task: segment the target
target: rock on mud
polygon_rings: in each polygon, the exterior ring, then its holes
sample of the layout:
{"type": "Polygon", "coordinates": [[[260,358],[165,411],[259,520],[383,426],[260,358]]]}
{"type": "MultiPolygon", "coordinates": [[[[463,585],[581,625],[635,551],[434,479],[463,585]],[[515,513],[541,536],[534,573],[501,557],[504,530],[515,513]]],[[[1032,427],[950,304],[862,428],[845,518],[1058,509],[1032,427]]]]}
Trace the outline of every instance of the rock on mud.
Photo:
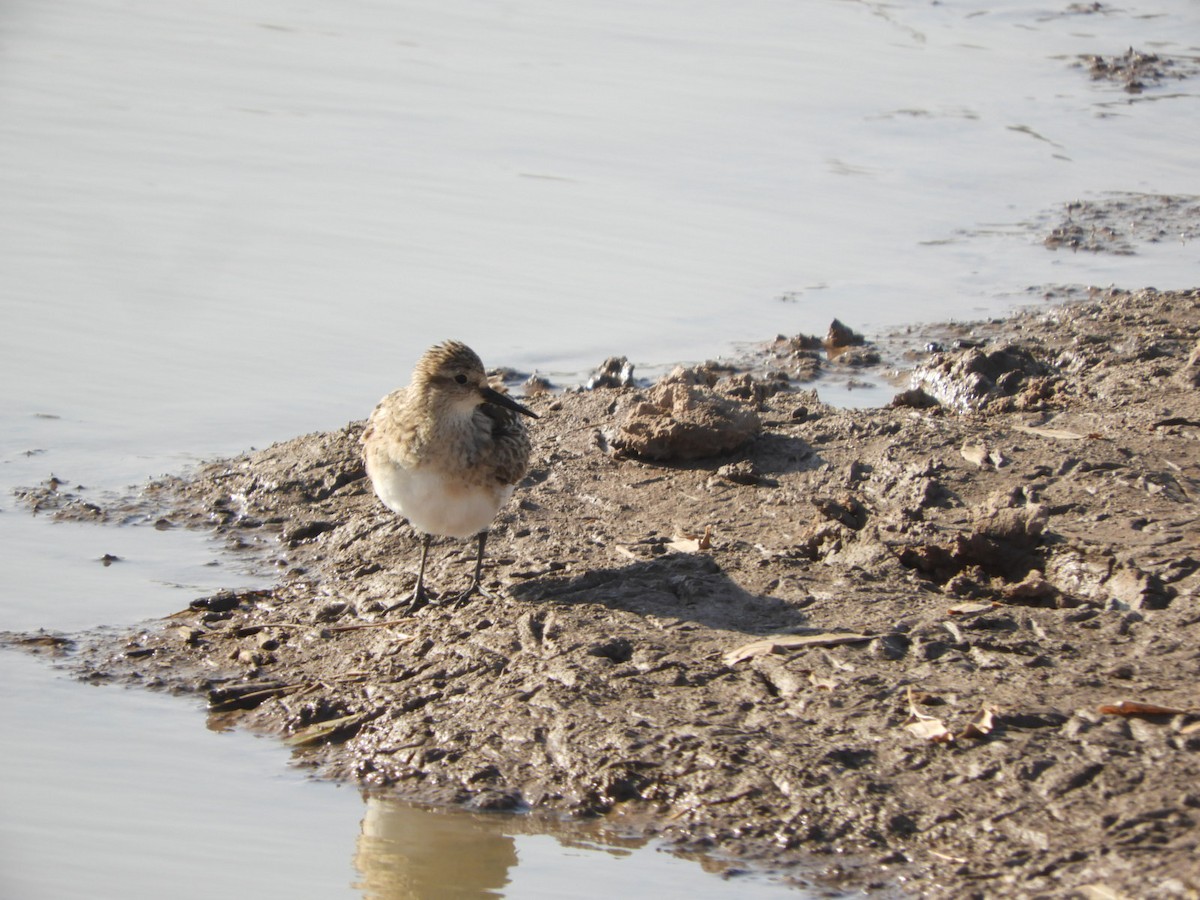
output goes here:
{"type": "Polygon", "coordinates": [[[660,461],[701,459],[727,454],[743,446],[761,430],[761,419],[754,409],[737,399],[720,395],[705,383],[706,379],[692,370],[678,369],[651,389],[647,397],[630,405],[610,443],[615,449],[634,456],[660,461]]]}
{"type": "Polygon", "coordinates": [[[1084,55],[1079,58],[1082,64],[1088,71],[1093,81],[1107,81],[1121,85],[1124,91],[1131,94],[1140,94],[1150,86],[1158,86],[1168,80],[1182,80],[1196,74],[1197,65],[1194,57],[1175,57],[1137,50],[1130,46],[1125,53],[1108,57],[1098,54],[1084,55]]]}
{"type": "Polygon", "coordinates": [[[588,380],[585,385],[585,390],[593,390],[601,388],[624,388],[634,386],[634,366],[627,358],[623,357],[608,357],[588,380]]]}
{"type": "Polygon", "coordinates": [[[936,353],[932,359],[915,370],[911,380],[911,389],[921,391],[946,406],[961,412],[978,410],[986,406],[995,405],[1008,409],[1035,409],[1052,392],[1054,373],[1051,366],[1035,357],[1030,348],[1010,343],[990,349],[971,348],[955,353],[936,353]]]}

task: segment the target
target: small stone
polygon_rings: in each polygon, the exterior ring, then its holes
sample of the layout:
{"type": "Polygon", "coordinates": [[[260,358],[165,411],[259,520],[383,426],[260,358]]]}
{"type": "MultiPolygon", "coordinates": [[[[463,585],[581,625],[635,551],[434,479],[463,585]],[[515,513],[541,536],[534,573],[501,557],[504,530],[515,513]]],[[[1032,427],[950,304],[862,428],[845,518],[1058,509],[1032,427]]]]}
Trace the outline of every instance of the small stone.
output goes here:
{"type": "Polygon", "coordinates": [[[874,639],[868,645],[868,650],[873,656],[891,661],[902,659],[906,656],[912,641],[904,634],[892,633],[874,639]]]}
{"type": "Polygon", "coordinates": [[[891,400],[890,407],[897,408],[928,409],[940,406],[938,400],[920,388],[914,388],[896,394],[891,400]]]}
{"type": "Polygon", "coordinates": [[[862,335],[855,332],[839,320],[834,318],[829,328],[826,339],[826,345],[828,349],[833,350],[841,349],[852,346],[865,344],[865,340],[862,335]]]}
{"type": "Polygon", "coordinates": [[[772,479],[767,478],[760,473],[752,462],[744,460],[739,462],[725,465],[717,469],[717,475],[732,483],[749,486],[764,485],[772,486],[778,483],[772,479]]]}
{"type": "Polygon", "coordinates": [[[614,663],[620,663],[628,661],[633,656],[633,644],[628,640],[621,637],[615,637],[589,647],[587,651],[588,655],[607,659],[614,663]]]}
{"type": "Polygon", "coordinates": [[[625,388],[634,386],[633,366],[626,357],[611,357],[606,359],[585,384],[585,390],[595,390],[601,388],[625,388]]]}

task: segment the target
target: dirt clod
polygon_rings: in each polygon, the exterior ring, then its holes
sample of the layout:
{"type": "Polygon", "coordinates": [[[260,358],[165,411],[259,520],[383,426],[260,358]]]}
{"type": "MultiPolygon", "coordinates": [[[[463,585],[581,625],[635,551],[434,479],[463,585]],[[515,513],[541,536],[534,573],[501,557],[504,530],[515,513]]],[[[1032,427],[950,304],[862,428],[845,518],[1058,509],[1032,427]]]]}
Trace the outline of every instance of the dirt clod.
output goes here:
{"type": "Polygon", "coordinates": [[[756,411],[735,397],[722,396],[706,384],[703,375],[691,370],[678,369],[650,390],[645,399],[632,398],[621,417],[617,432],[609,441],[613,448],[631,455],[653,460],[688,460],[723,456],[746,444],[761,428],[760,418],[756,411]]]}

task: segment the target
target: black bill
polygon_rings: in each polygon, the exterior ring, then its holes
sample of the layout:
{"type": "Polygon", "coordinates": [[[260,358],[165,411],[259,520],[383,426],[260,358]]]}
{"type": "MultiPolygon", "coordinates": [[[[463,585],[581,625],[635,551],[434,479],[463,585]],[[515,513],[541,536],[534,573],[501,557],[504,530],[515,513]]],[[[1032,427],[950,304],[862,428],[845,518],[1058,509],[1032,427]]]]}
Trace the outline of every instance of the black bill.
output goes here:
{"type": "Polygon", "coordinates": [[[507,396],[489,387],[481,388],[480,393],[486,401],[536,419],[540,417],[536,413],[507,396]]]}

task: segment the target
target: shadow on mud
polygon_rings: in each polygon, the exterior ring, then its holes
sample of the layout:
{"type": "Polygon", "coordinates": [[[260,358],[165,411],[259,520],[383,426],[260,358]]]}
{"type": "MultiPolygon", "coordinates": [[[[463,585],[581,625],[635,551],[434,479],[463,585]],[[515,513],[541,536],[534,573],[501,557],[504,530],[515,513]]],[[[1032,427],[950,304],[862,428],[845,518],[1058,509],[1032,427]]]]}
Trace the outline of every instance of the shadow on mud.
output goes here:
{"type": "Polygon", "coordinates": [[[807,620],[804,614],[784,598],[759,595],[746,591],[724,572],[712,557],[702,554],[677,553],[617,568],[595,569],[574,577],[540,579],[509,587],[509,593],[520,600],[573,604],[595,603],[641,615],[690,621],[712,628],[758,634],[803,626],[807,620]]]}

